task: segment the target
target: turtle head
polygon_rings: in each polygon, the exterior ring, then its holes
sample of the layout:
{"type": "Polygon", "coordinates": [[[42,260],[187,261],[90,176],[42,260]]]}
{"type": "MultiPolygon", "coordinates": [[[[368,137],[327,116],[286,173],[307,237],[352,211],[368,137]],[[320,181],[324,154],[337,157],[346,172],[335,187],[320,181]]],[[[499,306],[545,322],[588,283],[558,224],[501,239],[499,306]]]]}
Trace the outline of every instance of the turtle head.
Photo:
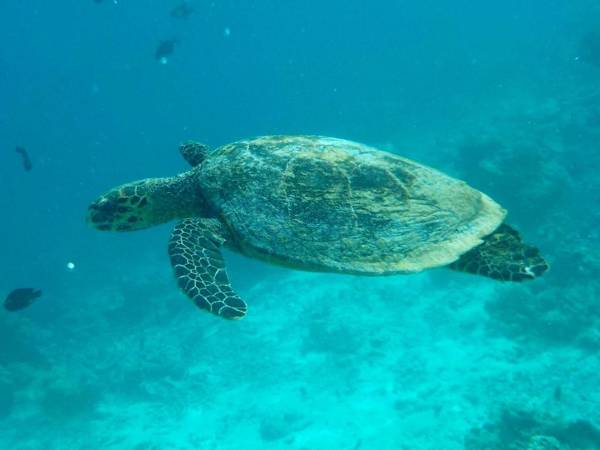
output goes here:
{"type": "Polygon", "coordinates": [[[204,215],[205,203],[196,182],[197,176],[194,170],[174,177],[166,178],[150,178],[122,185],[110,190],[99,197],[88,207],[87,222],[97,229],[105,231],[135,231],[164,223],[174,219],[204,215]]]}
{"type": "Polygon", "coordinates": [[[88,222],[97,229],[105,231],[125,231],[142,229],[152,225],[157,221],[152,219],[154,212],[151,192],[156,181],[152,179],[148,179],[126,184],[110,190],[102,195],[89,206],[87,218],[88,222]]]}

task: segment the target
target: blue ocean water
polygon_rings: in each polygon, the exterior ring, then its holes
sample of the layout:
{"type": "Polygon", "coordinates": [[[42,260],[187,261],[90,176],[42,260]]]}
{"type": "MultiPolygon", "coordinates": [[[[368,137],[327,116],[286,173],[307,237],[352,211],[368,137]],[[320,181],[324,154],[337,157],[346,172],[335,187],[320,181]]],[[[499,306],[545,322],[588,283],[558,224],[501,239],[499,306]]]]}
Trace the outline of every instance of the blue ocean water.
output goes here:
{"type": "Polygon", "coordinates": [[[41,288],[44,295],[27,309],[0,312],[0,449],[16,449],[468,449],[600,449],[600,256],[600,4],[597,0],[473,2],[464,0],[307,2],[266,0],[188,1],[194,12],[186,18],[170,14],[182,1],[46,1],[0,2],[0,189],[1,297],[19,287],[41,288]],[[133,233],[101,233],[85,224],[86,207],[102,192],[124,182],[189,170],[176,147],[190,138],[215,147],[238,139],[269,134],[318,134],[355,140],[420,161],[468,182],[497,200],[509,211],[508,221],[545,255],[553,268],[539,280],[515,285],[441,269],[410,275],[378,278],[309,273],[275,267],[231,253],[225,254],[232,284],[251,307],[244,321],[226,321],[196,309],[176,287],[166,250],[172,223],[133,233]],[[159,43],[174,39],[174,51],[163,63],[154,56],[159,43]],[[16,146],[28,149],[33,169],[25,172],[16,146]]]}

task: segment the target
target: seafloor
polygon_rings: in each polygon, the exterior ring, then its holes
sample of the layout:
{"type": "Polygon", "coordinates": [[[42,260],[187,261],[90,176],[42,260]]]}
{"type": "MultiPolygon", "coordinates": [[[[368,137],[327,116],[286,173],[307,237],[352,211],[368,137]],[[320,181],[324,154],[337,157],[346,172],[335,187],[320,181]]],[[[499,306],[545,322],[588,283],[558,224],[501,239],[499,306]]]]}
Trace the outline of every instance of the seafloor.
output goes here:
{"type": "Polygon", "coordinates": [[[258,281],[236,284],[251,309],[245,320],[232,323],[198,311],[176,289],[164,249],[148,248],[112,263],[100,260],[98,273],[71,273],[49,322],[22,315],[0,315],[0,351],[5,360],[0,373],[0,434],[6,449],[335,449],[560,449],[581,450],[600,449],[600,321],[599,246],[600,91],[579,86],[561,90],[557,97],[518,94],[488,109],[492,111],[447,130],[433,130],[427,139],[397,137],[396,142],[381,145],[412,157],[409,149],[418,146],[431,163],[512,205],[509,218],[549,258],[553,269],[541,280],[516,286],[440,269],[408,277],[368,278],[294,272],[229,255],[234,286],[241,273],[258,281]]]}

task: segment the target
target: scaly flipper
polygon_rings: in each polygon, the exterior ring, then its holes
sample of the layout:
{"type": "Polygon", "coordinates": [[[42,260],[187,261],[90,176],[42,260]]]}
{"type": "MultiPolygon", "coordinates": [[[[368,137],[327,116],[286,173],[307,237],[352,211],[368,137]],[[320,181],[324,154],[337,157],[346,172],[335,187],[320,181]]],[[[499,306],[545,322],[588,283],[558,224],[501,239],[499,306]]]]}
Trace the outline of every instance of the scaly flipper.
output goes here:
{"type": "Polygon", "coordinates": [[[229,282],[220,248],[225,240],[222,225],[216,219],[202,219],[194,218],[184,220],[176,225],[172,233],[169,245],[169,255],[179,286],[188,297],[199,307],[226,319],[240,319],[246,314],[247,306],[232,289],[229,282]]]}
{"type": "Polygon", "coordinates": [[[530,280],[538,277],[548,270],[549,265],[540,254],[538,249],[523,243],[518,232],[507,224],[503,224],[490,235],[484,238],[484,242],[461,256],[458,260],[450,265],[451,269],[480,275],[503,281],[521,281],[530,280]]]}

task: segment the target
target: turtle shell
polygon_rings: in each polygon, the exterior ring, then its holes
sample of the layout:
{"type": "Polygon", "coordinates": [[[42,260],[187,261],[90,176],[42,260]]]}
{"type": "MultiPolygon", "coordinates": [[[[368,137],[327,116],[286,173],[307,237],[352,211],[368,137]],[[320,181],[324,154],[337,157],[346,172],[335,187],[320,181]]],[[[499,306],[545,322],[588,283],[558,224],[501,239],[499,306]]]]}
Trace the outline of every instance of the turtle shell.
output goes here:
{"type": "Polygon", "coordinates": [[[464,253],[482,242],[482,238],[495,230],[504,219],[505,211],[486,195],[447,175],[402,157],[347,140],[314,136],[266,136],[225,145],[217,149],[201,164],[199,181],[204,196],[217,215],[230,229],[233,239],[230,245],[248,255],[301,269],[367,274],[415,272],[428,268],[450,264],[464,253]]]}

